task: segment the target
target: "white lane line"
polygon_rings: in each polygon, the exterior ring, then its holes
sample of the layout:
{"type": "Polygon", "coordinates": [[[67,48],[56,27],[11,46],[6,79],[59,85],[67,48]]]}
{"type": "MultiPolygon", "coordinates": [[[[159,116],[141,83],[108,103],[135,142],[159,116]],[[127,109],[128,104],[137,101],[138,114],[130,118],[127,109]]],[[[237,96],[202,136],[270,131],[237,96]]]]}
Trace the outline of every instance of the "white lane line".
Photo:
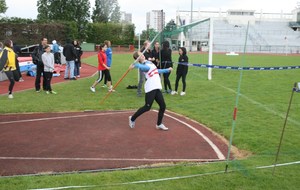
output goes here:
{"type": "MultiPolygon", "coordinates": [[[[165,115],[185,125],[194,131],[199,135],[209,144],[216,154],[219,159],[221,160],[225,160],[225,157],[218,147],[205,135],[197,129],[187,123],[186,123],[181,120],[170,115],[165,113],[165,115]]],[[[156,112],[158,111],[154,110],[152,110],[156,112]]]]}
{"type": "MultiPolygon", "coordinates": [[[[287,115],[277,112],[277,111],[270,108],[264,104],[254,100],[251,98],[241,93],[240,92],[240,96],[244,98],[253,104],[258,106],[259,107],[260,107],[271,113],[280,117],[284,119],[286,116],[287,115]]],[[[238,93],[234,90],[225,86],[218,84],[217,85],[233,93],[237,94],[238,93]]],[[[297,121],[291,118],[288,118],[288,122],[289,121],[294,124],[299,125],[300,125],[300,122],[297,121]]]]}
{"type": "MultiPolygon", "coordinates": [[[[162,178],[145,180],[128,182],[111,184],[103,185],[96,185],[76,186],[68,186],[58,187],[46,188],[32,189],[28,189],[31,190],[56,190],[67,189],[86,188],[104,187],[121,186],[132,184],[141,184],[150,183],[167,181],[185,179],[199,177],[213,175],[225,174],[225,171],[223,170],[221,171],[212,172],[206,173],[198,174],[183,176],[178,176],[166,178],[162,178]]],[[[276,165],[278,166],[284,166],[296,164],[300,164],[300,161],[296,161],[298,162],[294,162],[279,164],[276,165]]],[[[274,167],[274,165],[270,165],[272,166],[260,166],[254,168],[256,169],[265,169],[270,167],[274,167]]],[[[227,172],[234,172],[243,171],[238,169],[239,170],[231,170],[227,172]]]]}
{"type": "Polygon", "coordinates": [[[134,158],[60,158],[42,157],[0,157],[0,160],[39,160],[58,161],[135,161],[142,162],[146,161],[155,162],[206,162],[219,161],[219,159],[175,159],[159,159],[152,158],[154,159],[148,158],[140,158],[142,159],[134,158]]]}
{"type": "Polygon", "coordinates": [[[49,120],[66,119],[79,118],[84,117],[101,116],[106,115],[119,114],[126,113],[130,113],[133,111],[123,111],[121,112],[114,112],[104,113],[88,114],[79,115],[67,116],[52,117],[44,118],[30,119],[22,120],[10,121],[0,122],[0,125],[7,124],[17,123],[30,122],[44,121],[49,120]]]}

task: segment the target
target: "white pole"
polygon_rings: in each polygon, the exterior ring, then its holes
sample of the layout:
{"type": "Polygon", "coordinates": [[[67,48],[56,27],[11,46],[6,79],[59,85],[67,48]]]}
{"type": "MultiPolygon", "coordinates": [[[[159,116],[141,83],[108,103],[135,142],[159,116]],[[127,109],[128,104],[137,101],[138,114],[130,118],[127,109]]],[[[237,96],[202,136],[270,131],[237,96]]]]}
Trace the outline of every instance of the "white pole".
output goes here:
{"type": "MultiPolygon", "coordinates": [[[[209,56],[208,65],[211,66],[212,65],[213,49],[213,18],[210,18],[210,24],[209,39],[209,56]]],[[[210,67],[208,69],[208,80],[211,80],[212,78],[212,68],[210,67]]]]}

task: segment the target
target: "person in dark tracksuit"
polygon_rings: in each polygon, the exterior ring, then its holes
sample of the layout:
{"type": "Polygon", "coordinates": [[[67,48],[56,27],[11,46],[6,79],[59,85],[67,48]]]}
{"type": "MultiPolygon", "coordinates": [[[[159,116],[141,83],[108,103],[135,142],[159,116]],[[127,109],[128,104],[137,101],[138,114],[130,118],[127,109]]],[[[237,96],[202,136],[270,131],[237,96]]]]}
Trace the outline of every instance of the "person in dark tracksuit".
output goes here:
{"type": "MultiPolygon", "coordinates": [[[[161,69],[166,69],[170,67],[173,67],[172,58],[172,50],[170,49],[170,45],[168,41],[164,41],[162,45],[161,54],[161,69]]],[[[165,93],[171,93],[172,91],[171,83],[170,82],[169,77],[171,73],[164,73],[163,75],[164,83],[165,93]]]]}
{"type": "Polygon", "coordinates": [[[178,91],[178,84],[180,79],[182,79],[182,84],[183,84],[181,93],[179,94],[182,96],[183,96],[187,93],[185,92],[186,88],[186,78],[188,71],[188,59],[187,52],[185,47],[180,47],[178,51],[179,51],[179,56],[180,54],[178,61],[179,63],[176,70],[176,76],[175,87],[175,91],[172,91],[171,94],[173,95],[178,94],[177,89],[178,91]]]}
{"type": "MultiPolygon", "coordinates": [[[[42,55],[45,51],[44,52],[44,48],[47,44],[47,38],[43,38],[42,37],[41,42],[34,50],[31,55],[32,57],[33,62],[36,66],[36,71],[35,88],[36,92],[40,92],[41,88],[40,84],[41,82],[41,77],[44,71],[44,67],[42,59],[42,55]]],[[[46,87],[46,80],[43,76],[43,88],[45,91],[46,87]]]]}

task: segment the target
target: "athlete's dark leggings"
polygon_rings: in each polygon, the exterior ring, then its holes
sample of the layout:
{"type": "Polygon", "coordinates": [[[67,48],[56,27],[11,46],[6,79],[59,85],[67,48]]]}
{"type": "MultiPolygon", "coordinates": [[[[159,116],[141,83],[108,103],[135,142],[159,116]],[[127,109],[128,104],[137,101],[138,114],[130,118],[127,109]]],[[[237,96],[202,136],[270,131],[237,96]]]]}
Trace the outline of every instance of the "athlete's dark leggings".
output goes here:
{"type": "Polygon", "coordinates": [[[153,90],[147,93],[146,92],[145,99],[145,105],[137,110],[137,112],[132,116],[131,120],[134,121],[141,115],[146,112],[150,110],[152,106],[154,99],[159,105],[159,110],[158,114],[157,125],[159,125],[163,122],[162,121],[166,107],[166,106],[162,93],[160,89],[155,89],[157,90],[153,90]]]}
{"type": "Polygon", "coordinates": [[[9,71],[5,71],[5,73],[7,77],[10,82],[10,84],[8,90],[8,94],[12,94],[13,86],[14,88],[15,81],[19,81],[20,76],[19,75],[19,74],[17,70],[12,71],[10,69],[9,71]]]}

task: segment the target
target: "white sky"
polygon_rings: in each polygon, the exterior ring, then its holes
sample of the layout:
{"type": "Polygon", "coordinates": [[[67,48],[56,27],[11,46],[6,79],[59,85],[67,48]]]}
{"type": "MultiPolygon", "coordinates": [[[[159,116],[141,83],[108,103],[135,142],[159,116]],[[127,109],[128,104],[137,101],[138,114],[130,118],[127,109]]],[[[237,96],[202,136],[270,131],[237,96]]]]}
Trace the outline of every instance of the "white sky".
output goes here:
{"type": "MultiPolygon", "coordinates": [[[[161,10],[163,9],[166,14],[166,23],[172,19],[176,19],[176,10],[191,10],[191,2],[193,1],[193,10],[209,10],[220,11],[218,10],[226,11],[229,9],[243,9],[260,11],[274,13],[279,13],[282,11],[286,13],[290,13],[296,6],[300,0],[213,0],[169,0],[118,0],[121,10],[128,13],[132,13],[132,20],[136,27],[136,32],[139,33],[146,28],[146,12],[153,10],[161,10]]],[[[36,19],[37,13],[37,0],[5,0],[8,8],[5,14],[9,17],[18,17],[36,19]]],[[[95,5],[94,0],[90,0],[92,8],[95,5]]]]}

